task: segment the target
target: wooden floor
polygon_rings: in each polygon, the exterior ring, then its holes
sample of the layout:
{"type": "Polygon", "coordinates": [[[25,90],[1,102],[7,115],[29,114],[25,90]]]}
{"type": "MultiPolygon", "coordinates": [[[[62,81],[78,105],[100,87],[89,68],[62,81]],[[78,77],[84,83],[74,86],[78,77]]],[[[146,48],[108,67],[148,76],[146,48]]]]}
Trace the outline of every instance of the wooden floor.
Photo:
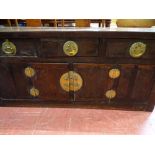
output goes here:
{"type": "Polygon", "coordinates": [[[97,109],[63,108],[48,108],[16,107],[0,107],[0,134],[8,134],[12,135],[17,134],[71,134],[134,134],[143,135],[147,134],[151,135],[155,135],[155,110],[151,113],[152,112],[132,111],[109,110],[97,109]]]}

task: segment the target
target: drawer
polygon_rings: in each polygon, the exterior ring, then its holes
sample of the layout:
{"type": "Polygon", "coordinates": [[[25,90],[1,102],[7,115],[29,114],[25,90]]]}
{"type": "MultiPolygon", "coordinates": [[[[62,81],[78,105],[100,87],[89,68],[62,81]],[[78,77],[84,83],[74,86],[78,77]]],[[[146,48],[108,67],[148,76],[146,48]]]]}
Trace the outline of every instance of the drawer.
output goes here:
{"type": "Polygon", "coordinates": [[[37,40],[35,39],[12,39],[6,38],[8,39],[0,39],[0,56],[17,56],[30,57],[37,56],[37,40]]]}
{"type": "Polygon", "coordinates": [[[109,58],[124,58],[139,59],[137,58],[146,59],[155,59],[155,40],[141,39],[108,39],[106,42],[106,57],[109,58]]]}
{"type": "Polygon", "coordinates": [[[42,57],[46,58],[59,57],[73,57],[71,56],[80,57],[85,57],[98,56],[99,46],[99,40],[97,39],[77,38],[79,39],[72,38],[66,39],[48,38],[46,39],[41,39],[39,56],[42,57]],[[69,53],[70,51],[71,53],[71,54],[69,53]]]}

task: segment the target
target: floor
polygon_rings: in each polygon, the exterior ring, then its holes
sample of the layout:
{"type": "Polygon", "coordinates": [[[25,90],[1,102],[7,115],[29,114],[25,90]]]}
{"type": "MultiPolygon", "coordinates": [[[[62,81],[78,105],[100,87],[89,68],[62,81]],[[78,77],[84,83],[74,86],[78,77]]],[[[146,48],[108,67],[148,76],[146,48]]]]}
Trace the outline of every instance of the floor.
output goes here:
{"type": "Polygon", "coordinates": [[[69,108],[48,108],[16,107],[0,107],[0,134],[18,135],[19,134],[25,135],[47,134],[87,134],[119,134],[123,134],[128,135],[126,134],[151,135],[155,135],[155,109],[154,112],[130,111],[113,110],[93,109],[83,109],[75,108],[77,109],[69,108]]]}

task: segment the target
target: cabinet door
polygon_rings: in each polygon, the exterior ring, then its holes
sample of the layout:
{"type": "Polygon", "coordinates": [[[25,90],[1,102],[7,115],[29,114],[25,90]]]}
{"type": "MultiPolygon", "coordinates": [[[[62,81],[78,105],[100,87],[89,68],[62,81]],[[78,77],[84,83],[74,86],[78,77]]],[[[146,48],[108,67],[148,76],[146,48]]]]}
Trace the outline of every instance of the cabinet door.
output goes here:
{"type": "Polygon", "coordinates": [[[61,101],[65,100],[64,101],[69,99],[69,93],[64,91],[61,87],[60,84],[60,79],[61,75],[68,71],[68,65],[66,64],[61,64],[41,63],[28,63],[30,64],[25,63],[21,63],[19,64],[13,64],[12,66],[12,70],[14,77],[16,85],[16,90],[17,94],[16,98],[19,99],[31,99],[42,100],[61,101]]]}
{"type": "Polygon", "coordinates": [[[63,74],[67,72],[68,72],[68,64],[61,64],[41,63],[28,63],[30,64],[24,63],[12,63],[8,64],[10,70],[4,66],[1,65],[0,68],[1,73],[0,78],[1,82],[0,83],[1,96],[6,98],[6,99],[10,98],[17,99],[27,99],[40,100],[61,101],[68,101],[69,99],[69,92],[64,91],[61,87],[60,84],[60,79],[63,74]]]}
{"type": "Polygon", "coordinates": [[[7,99],[11,99],[16,97],[16,92],[15,85],[13,77],[11,70],[11,66],[8,64],[3,63],[5,64],[0,64],[0,98],[7,99]]]}
{"type": "Polygon", "coordinates": [[[74,71],[80,75],[83,81],[83,84],[80,90],[79,90],[74,93],[75,97],[74,95],[76,101],[83,101],[100,100],[105,100],[105,94],[106,90],[110,89],[112,84],[112,80],[108,77],[108,72],[111,66],[106,65],[102,64],[74,64],[74,71]]]}
{"type": "Polygon", "coordinates": [[[52,64],[48,63],[44,64],[35,63],[29,65],[34,69],[35,73],[35,75],[30,79],[32,79],[32,83],[31,87],[32,87],[36,88],[39,92],[38,97],[40,99],[50,100],[57,101],[69,100],[69,93],[63,90],[60,85],[60,79],[63,74],[67,72],[68,72],[68,65],[66,64],[52,64]]]}
{"type": "Polygon", "coordinates": [[[75,101],[104,101],[107,103],[127,104],[146,104],[148,100],[150,94],[154,83],[155,73],[155,68],[154,66],[146,65],[118,65],[90,64],[75,64],[74,67],[75,72],[77,72],[82,77],[83,81],[83,85],[80,90],[76,91],[75,92],[75,101]],[[118,76],[115,71],[113,74],[113,69],[117,69],[118,71],[118,76]]]}

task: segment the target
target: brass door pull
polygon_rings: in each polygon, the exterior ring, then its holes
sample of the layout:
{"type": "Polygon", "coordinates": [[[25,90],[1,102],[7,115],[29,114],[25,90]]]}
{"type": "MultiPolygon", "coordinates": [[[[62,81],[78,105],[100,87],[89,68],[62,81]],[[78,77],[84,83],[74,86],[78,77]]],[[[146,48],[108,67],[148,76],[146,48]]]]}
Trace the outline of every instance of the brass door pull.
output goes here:
{"type": "Polygon", "coordinates": [[[15,55],[16,53],[16,45],[15,47],[14,43],[11,42],[7,39],[6,41],[2,43],[2,51],[7,55],[15,55]]]}
{"type": "Polygon", "coordinates": [[[112,99],[116,97],[116,91],[112,89],[109,90],[105,92],[107,93],[105,94],[108,99],[112,99]]]}
{"type": "Polygon", "coordinates": [[[129,50],[130,56],[132,56],[134,58],[138,58],[142,56],[142,54],[143,56],[146,51],[146,44],[145,44],[142,42],[136,42],[132,44],[129,50]]]}
{"type": "Polygon", "coordinates": [[[31,67],[26,67],[24,71],[26,76],[30,78],[34,76],[35,74],[35,70],[31,67]]]}
{"type": "Polygon", "coordinates": [[[78,44],[77,46],[76,42],[72,41],[68,41],[64,43],[63,48],[64,53],[68,56],[75,56],[78,52],[78,44]]]}
{"type": "Polygon", "coordinates": [[[74,92],[79,90],[79,88],[80,90],[83,84],[83,81],[81,76],[77,73],[73,71],[69,71],[69,72],[63,74],[60,79],[60,85],[62,89],[68,92],[70,91],[74,91],[74,92]]]}
{"type": "Polygon", "coordinates": [[[30,95],[34,97],[35,97],[39,96],[39,90],[34,87],[33,86],[30,90],[30,95]]]}
{"type": "Polygon", "coordinates": [[[109,73],[109,77],[113,79],[118,78],[120,75],[120,70],[116,68],[114,68],[110,70],[109,73]]]}

